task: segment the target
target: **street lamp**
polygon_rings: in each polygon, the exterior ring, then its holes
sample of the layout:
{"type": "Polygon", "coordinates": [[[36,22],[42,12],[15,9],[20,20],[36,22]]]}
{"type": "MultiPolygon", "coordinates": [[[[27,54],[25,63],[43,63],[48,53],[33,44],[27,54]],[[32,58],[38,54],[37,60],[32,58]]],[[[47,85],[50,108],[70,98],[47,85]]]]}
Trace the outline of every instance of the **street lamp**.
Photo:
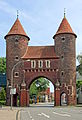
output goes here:
{"type": "Polygon", "coordinates": [[[13,82],[13,72],[16,66],[19,64],[23,63],[25,61],[20,61],[16,63],[13,67],[11,73],[11,86],[8,86],[12,89],[10,90],[11,100],[11,111],[12,109],[12,105],[13,101],[12,103],[13,99],[13,93],[14,89],[13,82]]]}
{"type": "MultiPolygon", "coordinates": [[[[24,61],[20,60],[22,61],[17,62],[13,67],[11,73],[11,86],[9,86],[11,89],[10,93],[11,95],[11,109],[12,111],[12,106],[13,94],[14,90],[13,81],[13,72],[16,66],[22,63],[24,63],[24,61]]],[[[31,60],[29,59],[26,61],[29,62],[31,60]]]]}

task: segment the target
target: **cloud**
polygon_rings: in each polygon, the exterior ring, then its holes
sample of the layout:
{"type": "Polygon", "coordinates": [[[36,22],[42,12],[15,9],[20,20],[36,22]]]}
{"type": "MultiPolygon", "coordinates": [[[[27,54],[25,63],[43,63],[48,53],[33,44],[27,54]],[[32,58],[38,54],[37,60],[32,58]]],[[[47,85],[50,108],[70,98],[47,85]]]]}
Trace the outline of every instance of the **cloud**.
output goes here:
{"type": "MultiPolygon", "coordinates": [[[[9,14],[13,15],[14,16],[15,16],[17,12],[17,8],[14,7],[8,3],[4,1],[0,0],[0,10],[1,10],[6,13],[9,14]]],[[[28,15],[28,13],[22,10],[20,10],[19,12],[19,16],[20,14],[22,19],[23,18],[27,20],[28,19],[32,20],[33,22],[33,18],[30,18],[32,17],[28,15]]]]}
{"type": "Polygon", "coordinates": [[[1,10],[7,13],[15,15],[16,11],[16,9],[14,8],[6,2],[2,1],[0,1],[0,10],[1,10]]]}

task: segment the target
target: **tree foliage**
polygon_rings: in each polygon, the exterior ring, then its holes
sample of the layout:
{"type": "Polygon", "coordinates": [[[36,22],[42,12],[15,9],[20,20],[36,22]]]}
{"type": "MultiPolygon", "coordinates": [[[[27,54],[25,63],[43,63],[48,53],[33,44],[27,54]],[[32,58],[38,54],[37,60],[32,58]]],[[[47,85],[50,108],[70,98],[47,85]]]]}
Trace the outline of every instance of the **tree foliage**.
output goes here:
{"type": "Polygon", "coordinates": [[[82,75],[82,55],[78,55],[77,57],[79,64],[77,67],[77,71],[81,74],[79,75],[82,75]]]}
{"type": "Polygon", "coordinates": [[[30,87],[30,93],[31,97],[34,93],[34,95],[38,95],[40,92],[44,91],[48,88],[49,84],[49,81],[45,78],[41,78],[43,77],[39,78],[33,82],[31,86],[30,87]]]}
{"type": "Polygon", "coordinates": [[[6,92],[4,88],[2,88],[0,92],[0,100],[3,100],[3,102],[6,98],[6,92]]]}
{"type": "Polygon", "coordinates": [[[6,73],[6,58],[2,57],[0,59],[0,73],[6,73]]]}
{"type": "Polygon", "coordinates": [[[77,80],[76,83],[76,87],[78,88],[82,87],[82,80],[77,80]]]}

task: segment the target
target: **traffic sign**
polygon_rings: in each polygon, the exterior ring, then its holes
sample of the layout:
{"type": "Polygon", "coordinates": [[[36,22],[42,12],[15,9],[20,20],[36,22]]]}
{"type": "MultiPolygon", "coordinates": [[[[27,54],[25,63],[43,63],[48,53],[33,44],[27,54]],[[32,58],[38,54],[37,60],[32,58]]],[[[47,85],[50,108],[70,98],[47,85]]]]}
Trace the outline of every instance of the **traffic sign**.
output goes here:
{"type": "Polygon", "coordinates": [[[10,94],[13,94],[11,95],[16,94],[16,88],[11,88],[10,90],[10,94]]]}

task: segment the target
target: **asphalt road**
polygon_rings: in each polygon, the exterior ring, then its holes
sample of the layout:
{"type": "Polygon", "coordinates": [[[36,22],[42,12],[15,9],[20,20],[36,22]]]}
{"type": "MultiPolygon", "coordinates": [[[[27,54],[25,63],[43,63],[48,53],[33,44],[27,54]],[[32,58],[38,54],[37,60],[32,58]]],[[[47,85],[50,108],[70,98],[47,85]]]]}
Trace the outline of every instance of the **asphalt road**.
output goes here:
{"type": "Polygon", "coordinates": [[[46,107],[42,106],[32,106],[28,108],[23,108],[20,113],[20,120],[82,120],[82,107],[65,107],[67,106],[63,107],[54,107],[50,106],[52,107],[48,106],[49,107],[45,106],[46,107]]]}

